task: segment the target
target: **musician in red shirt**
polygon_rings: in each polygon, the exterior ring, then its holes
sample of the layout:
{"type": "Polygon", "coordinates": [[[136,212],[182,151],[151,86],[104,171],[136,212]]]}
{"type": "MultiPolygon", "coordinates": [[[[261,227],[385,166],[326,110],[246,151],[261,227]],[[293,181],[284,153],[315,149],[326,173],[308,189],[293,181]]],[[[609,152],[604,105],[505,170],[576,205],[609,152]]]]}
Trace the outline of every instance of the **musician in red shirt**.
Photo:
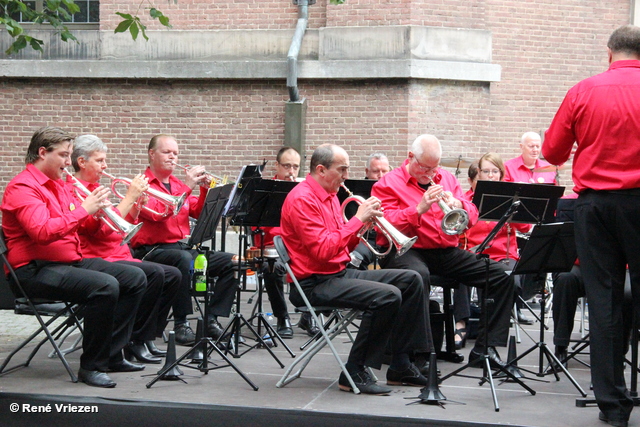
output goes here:
{"type": "MultiPolygon", "coordinates": [[[[186,317],[193,312],[191,297],[192,278],[191,269],[197,251],[189,247],[182,241],[191,234],[190,230],[189,217],[198,218],[205,202],[210,177],[204,174],[204,166],[194,166],[186,172],[185,183],[173,175],[178,159],[179,150],[177,141],[169,135],[156,135],[151,139],[148,147],[149,165],[145,172],[150,188],[169,195],[180,196],[186,192],[188,196],[178,214],[158,215],[166,209],[163,203],[150,197],[147,205],[155,214],[145,210],[140,211],[139,220],[145,223],[132,240],[135,258],[174,266],[178,268],[182,275],[181,285],[173,304],[174,327],[176,343],[184,345],[192,345],[195,341],[195,335],[186,317]],[[191,193],[199,186],[200,195],[196,196],[191,193]]],[[[208,277],[217,277],[214,293],[209,302],[209,318],[205,319],[207,336],[217,339],[221,337],[223,329],[218,320],[218,316],[229,317],[237,288],[237,281],[234,277],[233,253],[210,251],[208,259],[208,277]]]]}
{"type": "MultiPolygon", "coordinates": [[[[364,366],[380,369],[388,341],[392,351],[392,361],[387,374],[387,384],[425,386],[428,381],[410,359],[416,352],[423,353],[434,350],[428,325],[428,311],[422,282],[417,272],[401,270],[367,270],[347,269],[351,252],[359,242],[357,234],[364,224],[382,214],[379,199],[372,197],[363,202],[350,220],[344,223],[337,193],[344,180],[348,179],[349,157],[343,149],[335,145],[325,144],[315,150],[310,161],[310,174],[288,194],[283,207],[281,220],[282,238],[290,253],[291,266],[311,304],[355,308],[363,310],[362,321],[345,366],[361,392],[371,394],[388,394],[392,389],[376,384],[364,366]]],[[[342,373],[339,379],[340,390],[351,391],[351,386],[342,373]]],[[[303,301],[296,292],[292,292],[289,299],[297,306],[304,306],[303,301]]]]}
{"type": "Polygon", "coordinates": [[[43,127],[33,134],[26,156],[26,168],[9,183],[3,196],[2,207],[2,227],[8,250],[8,259],[25,291],[30,297],[69,301],[75,304],[85,304],[84,318],[83,348],[78,375],[80,381],[92,386],[110,388],[117,385],[105,372],[130,372],[144,369],[144,365],[133,364],[123,359],[122,350],[129,340],[136,311],[146,285],[146,280],[142,270],[126,265],[120,265],[97,258],[86,258],[82,252],[77,231],[89,217],[110,206],[107,198],[109,190],[99,186],[79,204],[62,179],[65,168],[71,166],[72,136],[61,129],[53,127],[43,127]]]}
{"type": "MultiPolygon", "coordinates": [[[[293,331],[284,294],[283,282],[286,275],[286,270],[280,260],[276,260],[270,272],[268,262],[263,263],[262,270],[266,289],[274,316],[277,318],[277,333],[283,338],[293,338],[293,331]]],[[[301,157],[294,147],[285,146],[278,151],[275,163],[276,174],[274,179],[279,180],[295,181],[299,173],[301,157]]],[[[264,246],[273,246],[273,236],[281,234],[281,227],[263,227],[254,230],[254,245],[259,248],[262,240],[262,233],[264,233],[264,246]]],[[[309,336],[314,336],[320,331],[311,313],[306,312],[301,316],[297,326],[306,331],[309,336]]]]}
{"type": "MultiPolygon", "coordinates": [[[[88,257],[98,257],[115,263],[131,265],[144,271],[147,278],[147,287],[137,312],[130,343],[125,348],[125,356],[130,359],[134,357],[142,363],[161,363],[160,357],[166,353],[157,348],[154,341],[156,337],[161,337],[167,323],[167,318],[181,281],[181,273],[176,267],[134,259],[127,244],[122,245],[122,237],[102,221],[90,218],[86,227],[80,230],[79,234],[82,251],[88,257]]],[[[71,158],[76,179],[91,191],[100,186],[99,181],[106,167],[107,145],[95,135],[83,135],[76,138],[71,158]]],[[[136,202],[144,197],[143,193],[148,187],[147,178],[141,174],[133,179],[124,197],[115,209],[119,214],[132,222],[137,217],[139,210],[136,202]]],[[[73,188],[73,182],[69,176],[66,183],[73,188]]]]}
{"type": "Polygon", "coordinates": [[[556,184],[556,172],[535,172],[536,169],[546,166],[550,166],[549,163],[540,159],[541,141],[540,135],[534,132],[527,132],[522,135],[520,145],[522,155],[504,162],[505,172],[504,181],[511,182],[534,183],[543,183],[556,184]]]}
{"type": "MultiPolygon", "coordinates": [[[[419,237],[413,247],[400,257],[390,255],[381,261],[382,268],[398,268],[418,271],[422,277],[428,293],[430,282],[430,273],[453,279],[468,286],[483,288],[488,279],[487,298],[495,301],[489,308],[488,325],[480,325],[479,336],[469,356],[470,361],[480,360],[484,351],[484,334],[488,332],[488,355],[492,367],[504,366],[515,375],[521,375],[515,367],[507,366],[501,359],[494,346],[506,346],[509,332],[509,321],[513,296],[513,280],[506,272],[505,266],[490,259],[488,273],[485,262],[474,255],[458,247],[459,236],[446,234],[440,229],[444,214],[437,203],[440,198],[451,208],[464,209],[469,215],[469,227],[474,225],[478,217],[478,210],[472,203],[464,199],[459,182],[452,174],[439,167],[442,150],[439,140],[435,136],[426,134],[417,137],[412,144],[403,165],[387,174],[372,187],[372,195],[381,200],[385,218],[405,235],[419,237]]],[[[379,245],[385,244],[379,236],[379,245]]]]}
{"type": "Polygon", "coordinates": [[[591,360],[593,389],[600,410],[599,419],[615,426],[627,426],[634,402],[626,388],[624,372],[624,340],[622,311],[626,265],[628,263],[634,306],[638,306],[640,291],[640,225],[640,169],[637,162],[640,157],[640,26],[627,25],[614,30],[607,44],[609,67],[607,71],[581,81],[568,91],[546,134],[542,151],[548,161],[557,165],[567,162],[576,143],[572,176],[578,198],[575,207],[575,230],[577,250],[589,303],[591,360]]]}

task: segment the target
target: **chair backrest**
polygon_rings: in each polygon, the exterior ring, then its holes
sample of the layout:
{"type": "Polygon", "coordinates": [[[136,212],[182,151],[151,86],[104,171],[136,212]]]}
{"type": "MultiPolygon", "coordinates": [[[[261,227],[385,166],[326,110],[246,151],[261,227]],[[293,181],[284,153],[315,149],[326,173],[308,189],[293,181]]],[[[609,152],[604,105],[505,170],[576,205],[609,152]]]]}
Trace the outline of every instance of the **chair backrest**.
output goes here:
{"type": "Polygon", "coordinates": [[[282,236],[276,235],[278,236],[274,236],[274,240],[273,240],[275,248],[278,253],[280,258],[283,263],[289,264],[290,260],[291,260],[285,245],[281,237],[282,236]]]}
{"type": "Polygon", "coordinates": [[[14,270],[10,264],[7,257],[7,253],[8,249],[6,244],[5,237],[3,231],[2,226],[0,226],[0,257],[2,260],[2,262],[8,271],[8,275],[7,280],[10,288],[16,298],[26,298],[27,296],[19,282],[14,270]]]}

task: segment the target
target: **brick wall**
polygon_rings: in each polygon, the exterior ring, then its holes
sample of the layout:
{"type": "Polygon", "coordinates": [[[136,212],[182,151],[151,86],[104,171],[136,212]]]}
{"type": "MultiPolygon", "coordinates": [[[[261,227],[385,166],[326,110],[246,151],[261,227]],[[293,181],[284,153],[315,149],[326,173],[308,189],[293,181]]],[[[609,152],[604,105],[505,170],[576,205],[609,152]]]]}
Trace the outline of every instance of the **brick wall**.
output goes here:
{"type": "MultiPolygon", "coordinates": [[[[356,177],[370,151],[386,151],[396,166],[404,158],[407,145],[419,133],[435,133],[444,143],[444,158],[460,155],[474,159],[486,151],[496,151],[506,159],[517,156],[519,136],[526,131],[547,128],[567,89],[578,81],[607,69],[605,42],[613,29],[629,22],[629,2],[621,0],[508,1],[488,0],[476,2],[408,0],[349,0],[342,6],[327,5],[328,0],[321,0],[309,7],[311,28],[330,26],[364,26],[405,24],[489,29],[493,35],[493,62],[502,66],[502,81],[488,84],[441,81],[300,81],[300,95],[308,99],[307,136],[308,155],[321,142],[337,142],[350,151],[356,177]]],[[[22,166],[22,159],[30,134],[42,124],[61,124],[75,133],[95,132],[109,143],[117,172],[131,174],[146,163],[145,147],[151,134],[166,132],[176,135],[182,143],[183,163],[201,162],[218,174],[235,174],[242,163],[269,158],[283,141],[284,123],[285,82],[66,81],[0,79],[0,160],[3,170],[0,179],[0,191],[22,166]]],[[[177,5],[161,2],[156,5],[170,16],[175,30],[201,28],[294,29],[298,9],[289,0],[243,1],[218,0],[206,3],[199,0],[180,0],[177,5]]],[[[102,2],[102,28],[115,28],[114,10],[135,12],[129,2],[102,2]]],[[[570,186],[568,171],[561,173],[562,183],[570,186]]]]}

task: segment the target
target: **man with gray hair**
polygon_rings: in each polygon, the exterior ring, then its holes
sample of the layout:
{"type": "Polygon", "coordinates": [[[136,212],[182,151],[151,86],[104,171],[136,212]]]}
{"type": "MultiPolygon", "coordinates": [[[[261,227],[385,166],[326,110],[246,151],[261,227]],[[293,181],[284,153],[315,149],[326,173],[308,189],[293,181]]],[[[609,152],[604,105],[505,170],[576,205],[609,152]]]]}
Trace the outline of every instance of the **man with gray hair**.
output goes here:
{"type": "Polygon", "coordinates": [[[376,153],[372,153],[367,160],[367,164],[365,168],[365,179],[378,180],[383,176],[390,171],[389,161],[386,155],[382,153],[378,152],[376,153]]]}
{"type": "Polygon", "coordinates": [[[550,166],[549,163],[540,159],[541,142],[541,138],[539,134],[534,132],[525,132],[521,138],[520,145],[521,155],[505,162],[505,174],[504,181],[511,182],[556,184],[556,171],[546,172],[535,172],[536,169],[546,166],[550,166]]]}
{"type": "MultiPolygon", "coordinates": [[[[484,335],[488,335],[487,342],[487,352],[491,366],[503,368],[515,376],[523,376],[516,368],[502,361],[495,347],[507,345],[513,288],[513,280],[506,272],[506,266],[488,259],[488,265],[474,254],[458,248],[459,236],[445,233],[441,227],[444,214],[438,203],[441,199],[450,209],[462,209],[468,213],[470,227],[478,220],[478,211],[475,205],[464,198],[459,182],[452,174],[439,166],[442,150],[439,140],[433,135],[425,134],[417,137],[410,147],[407,159],[402,166],[385,175],[372,187],[372,196],[381,200],[385,218],[406,236],[417,236],[417,242],[401,257],[394,257],[395,250],[380,262],[383,268],[397,268],[417,271],[421,276],[425,285],[425,293],[429,293],[430,273],[453,279],[460,283],[484,289],[487,283],[486,298],[493,301],[489,309],[487,325],[480,325],[478,338],[468,360],[480,368],[485,348],[484,335]]],[[[389,246],[386,238],[378,235],[378,244],[383,247],[389,246]]]]}
{"type": "Polygon", "coordinates": [[[640,178],[640,169],[637,164],[640,157],[640,26],[625,25],[611,33],[607,46],[609,66],[607,71],[581,81],[568,91],[547,132],[542,152],[551,163],[558,165],[568,160],[575,142],[577,146],[573,163],[574,190],[578,195],[574,213],[576,244],[587,295],[589,301],[591,361],[593,389],[600,411],[599,418],[610,425],[626,427],[634,404],[625,383],[624,368],[625,335],[623,331],[623,305],[626,268],[628,264],[634,306],[638,307],[640,291],[640,178]]]}

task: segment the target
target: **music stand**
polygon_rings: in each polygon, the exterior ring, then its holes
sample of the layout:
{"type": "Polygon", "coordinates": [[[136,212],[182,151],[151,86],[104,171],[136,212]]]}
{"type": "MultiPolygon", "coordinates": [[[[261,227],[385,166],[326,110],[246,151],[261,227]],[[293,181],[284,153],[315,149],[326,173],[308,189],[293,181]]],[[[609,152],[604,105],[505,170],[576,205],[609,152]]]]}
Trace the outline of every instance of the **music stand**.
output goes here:
{"type": "MultiPolygon", "coordinates": [[[[165,366],[158,372],[157,376],[146,385],[148,389],[156,382],[179,365],[186,368],[197,369],[207,375],[209,371],[230,366],[257,392],[258,387],[219,349],[216,342],[206,333],[188,350],[174,362],[165,366]],[[203,355],[202,362],[196,366],[180,363],[186,358],[192,355],[197,350],[201,350],[203,355]],[[209,356],[214,351],[227,363],[222,365],[209,366],[209,356]]],[[[190,245],[201,245],[203,241],[209,240],[214,234],[220,220],[223,209],[231,192],[231,185],[220,186],[208,190],[204,205],[193,233],[189,240],[190,245]]],[[[204,273],[207,277],[207,290],[201,293],[204,297],[204,319],[208,319],[209,303],[209,297],[213,292],[210,287],[207,272],[204,273]]],[[[205,253],[208,259],[208,248],[205,253]]]]}
{"type": "MultiPolygon", "coordinates": [[[[574,234],[573,222],[565,222],[540,225],[534,227],[531,235],[512,274],[522,274],[529,273],[536,274],[539,281],[548,273],[570,271],[577,257],[574,234]]],[[[541,377],[545,375],[543,364],[545,355],[557,381],[559,380],[558,369],[562,371],[584,397],[587,395],[561,362],[549,349],[544,340],[544,329],[541,324],[539,341],[533,346],[509,363],[513,364],[535,350],[539,348],[539,372],[534,374],[541,377]]],[[[541,293],[540,309],[542,318],[546,301],[546,294],[543,289],[541,293]]],[[[531,373],[535,373],[523,368],[521,369],[531,373]]]]}
{"type": "MultiPolygon", "coordinates": [[[[222,215],[231,217],[230,224],[240,226],[239,243],[238,277],[245,276],[246,268],[242,261],[245,250],[246,236],[243,227],[253,225],[243,220],[253,213],[254,207],[261,205],[253,197],[264,198],[264,195],[255,188],[263,181],[261,177],[264,164],[262,165],[248,165],[243,167],[222,215]]],[[[225,351],[227,354],[233,348],[232,356],[237,359],[249,351],[259,346],[265,348],[283,369],[284,366],[273,352],[262,336],[256,331],[240,312],[240,287],[238,287],[236,299],[236,309],[232,319],[226,327],[217,342],[221,341],[226,335],[228,339],[225,351]],[[241,330],[243,326],[247,327],[255,337],[257,344],[249,345],[241,342],[241,330]],[[241,343],[249,347],[241,353],[239,348],[241,343]]],[[[296,184],[292,182],[288,184],[296,184]]]]}
{"type": "MultiPolygon", "coordinates": [[[[484,259],[486,266],[486,273],[485,290],[482,297],[482,319],[485,329],[484,339],[485,339],[483,356],[471,362],[442,378],[442,381],[470,367],[483,367],[483,376],[480,383],[488,382],[491,388],[495,411],[499,412],[499,408],[488,355],[487,304],[488,279],[490,262],[489,257],[482,253],[504,225],[508,222],[533,223],[540,223],[553,219],[558,198],[562,196],[565,187],[539,184],[526,184],[497,181],[477,181],[473,202],[479,208],[479,219],[498,222],[478,247],[476,253],[479,259],[484,259]]],[[[507,378],[517,383],[524,388],[534,396],[536,392],[507,370],[506,366],[498,368],[507,378]]]]}

